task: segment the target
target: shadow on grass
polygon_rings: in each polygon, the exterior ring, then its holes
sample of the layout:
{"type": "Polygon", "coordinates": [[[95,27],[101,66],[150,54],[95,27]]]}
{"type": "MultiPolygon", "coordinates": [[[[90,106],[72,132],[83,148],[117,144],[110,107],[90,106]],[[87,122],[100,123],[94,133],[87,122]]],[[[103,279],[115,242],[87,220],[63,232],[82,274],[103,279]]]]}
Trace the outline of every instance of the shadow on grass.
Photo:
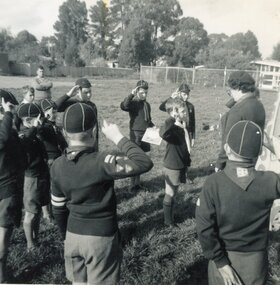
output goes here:
{"type": "MultiPolygon", "coordinates": [[[[121,224],[120,229],[122,235],[123,247],[127,244],[134,238],[141,240],[145,236],[151,232],[160,230],[164,228],[164,221],[162,208],[164,195],[163,195],[145,204],[140,206],[133,210],[127,212],[120,217],[121,224]]],[[[194,218],[195,214],[195,204],[192,200],[192,197],[185,198],[187,194],[184,192],[179,192],[176,199],[177,201],[175,208],[175,223],[180,224],[189,219],[194,218]]]]}

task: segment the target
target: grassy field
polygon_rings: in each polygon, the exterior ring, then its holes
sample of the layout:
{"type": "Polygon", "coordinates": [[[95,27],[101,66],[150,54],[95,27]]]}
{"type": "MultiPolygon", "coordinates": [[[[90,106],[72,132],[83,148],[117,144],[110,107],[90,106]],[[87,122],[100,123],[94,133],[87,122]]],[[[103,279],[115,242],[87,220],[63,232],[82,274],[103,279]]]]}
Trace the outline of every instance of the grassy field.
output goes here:
{"type": "MultiPolygon", "coordinates": [[[[118,218],[123,241],[124,255],[122,270],[121,284],[207,284],[207,263],[202,254],[195,231],[195,223],[194,214],[196,201],[206,178],[214,170],[209,165],[216,159],[220,146],[220,135],[218,130],[203,130],[203,124],[218,125],[219,114],[226,111],[225,103],[228,99],[223,89],[214,89],[196,87],[192,91],[190,100],[196,107],[196,117],[197,139],[191,154],[192,160],[190,175],[194,180],[194,185],[181,185],[177,198],[176,217],[180,228],[171,230],[164,228],[163,223],[162,201],[164,194],[164,182],[162,174],[162,164],[165,148],[164,142],[159,146],[153,146],[150,155],[154,163],[154,168],[148,173],[142,176],[144,189],[136,193],[128,192],[129,179],[118,180],[115,185],[118,202],[118,218]]],[[[26,253],[26,244],[22,228],[15,230],[12,239],[8,259],[9,272],[11,273],[11,283],[69,283],[64,276],[63,251],[63,244],[55,226],[46,225],[42,222],[40,233],[40,245],[35,253],[30,254],[26,253]]],[[[136,81],[128,80],[99,80],[92,79],[93,87],[93,100],[97,106],[100,117],[117,124],[125,135],[128,135],[128,114],[120,109],[119,104],[135,85],[136,81]]],[[[160,102],[167,98],[177,86],[173,85],[151,84],[148,99],[151,104],[153,122],[159,127],[168,115],[158,109],[160,102]]],[[[278,243],[274,237],[269,249],[271,274],[276,280],[280,267],[278,260],[278,243]]],[[[31,79],[0,77],[0,86],[7,88],[13,86],[10,90],[19,96],[20,92],[19,87],[30,81],[31,79]]],[[[69,90],[72,84],[70,79],[54,79],[53,97],[57,98],[69,90]]],[[[273,104],[276,98],[276,94],[271,92],[261,92],[261,97],[269,117],[273,108],[273,104]]],[[[100,144],[101,150],[112,150],[116,148],[101,135],[100,144]]]]}

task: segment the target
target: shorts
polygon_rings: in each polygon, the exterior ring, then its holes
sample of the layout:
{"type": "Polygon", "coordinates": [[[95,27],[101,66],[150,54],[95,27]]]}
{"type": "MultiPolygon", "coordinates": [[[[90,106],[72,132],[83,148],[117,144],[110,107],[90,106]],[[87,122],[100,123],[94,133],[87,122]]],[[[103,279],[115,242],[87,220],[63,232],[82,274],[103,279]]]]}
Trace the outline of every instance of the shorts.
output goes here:
{"type": "Polygon", "coordinates": [[[31,213],[35,214],[39,214],[41,211],[41,207],[49,204],[50,202],[50,180],[49,175],[46,174],[38,177],[29,177],[25,176],[24,183],[24,190],[23,201],[25,210],[31,213]]]}
{"type": "Polygon", "coordinates": [[[150,148],[150,144],[146,142],[143,142],[142,139],[144,135],[145,131],[130,130],[130,140],[135,143],[145,152],[149,152],[151,147],[150,148]]]}
{"type": "Polygon", "coordinates": [[[182,183],[186,183],[186,175],[187,167],[185,168],[180,169],[176,170],[170,169],[164,167],[163,173],[164,171],[164,176],[166,183],[172,186],[177,186],[181,184],[182,183]]]}
{"type": "Polygon", "coordinates": [[[20,224],[21,212],[22,211],[21,202],[18,196],[16,195],[12,195],[12,196],[0,200],[0,227],[8,228],[13,226],[17,226],[17,228],[20,224]]]}
{"type": "Polygon", "coordinates": [[[118,231],[112,236],[92,236],[75,234],[67,231],[66,235],[64,255],[65,259],[65,267],[67,279],[74,283],[84,283],[98,285],[109,285],[117,284],[120,278],[120,269],[122,258],[122,251],[119,233],[118,231]]]}

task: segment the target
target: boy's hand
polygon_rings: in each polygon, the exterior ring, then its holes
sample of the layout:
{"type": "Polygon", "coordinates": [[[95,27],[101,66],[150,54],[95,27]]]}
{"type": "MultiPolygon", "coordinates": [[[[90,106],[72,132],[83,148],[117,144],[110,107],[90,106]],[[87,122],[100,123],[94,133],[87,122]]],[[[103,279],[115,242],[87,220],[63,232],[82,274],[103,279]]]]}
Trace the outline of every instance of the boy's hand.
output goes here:
{"type": "Polygon", "coordinates": [[[241,285],[243,284],[241,280],[240,279],[237,274],[231,266],[227,265],[217,269],[219,270],[219,271],[222,276],[225,285],[241,285]]]}
{"type": "Polygon", "coordinates": [[[70,89],[71,90],[67,92],[66,95],[70,97],[74,97],[77,93],[77,92],[80,88],[80,86],[78,85],[76,85],[70,89]]]}
{"type": "Polygon", "coordinates": [[[116,144],[124,137],[121,133],[117,125],[115,124],[111,124],[106,122],[108,121],[104,120],[103,119],[102,129],[101,129],[104,134],[106,137],[107,138],[116,144]]]}
{"type": "Polygon", "coordinates": [[[37,127],[41,125],[42,123],[40,119],[41,115],[42,114],[39,114],[36,119],[35,121],[34,119],[34,125],[33,123],[34,127],[37,127]]]}
{"type": "Polygon", "coordinates": [[[5,102],[4,98],[2,96],[1,103],[4,110],[4,112],[10,112],[14,113],[15,109],[14,107],[16,107],[10,102],[5,102]]]}
{"type": "Polygon", "coordinates": [[[174,98],[172,99],[179,97],[179,93],[176,91],[172,93],[171,98],[174,98]]]}
{"type": "Polygon", "coordinates": [[[195,143],[195,140],[193,138],[191,141],[191,147],[193,147],[195,143]]]}
{"type": "Polygon", "coordinates": [[[133,94],[135,96],[137,93],[137,89],[138,91],[139,87],[135,87],[137,88],[132,89],[131,94],[133,94]]]}

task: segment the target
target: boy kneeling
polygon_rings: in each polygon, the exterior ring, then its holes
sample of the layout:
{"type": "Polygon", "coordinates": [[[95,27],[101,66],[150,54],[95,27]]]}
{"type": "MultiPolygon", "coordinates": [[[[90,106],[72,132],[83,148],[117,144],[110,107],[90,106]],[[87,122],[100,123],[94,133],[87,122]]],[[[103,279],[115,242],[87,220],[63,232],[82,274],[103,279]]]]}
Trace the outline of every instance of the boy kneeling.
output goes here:
{"type": "Polygon", "coordinates": [[[69,146],[64,155],[55,160],[51,169],[53,215],[65,239],[65,259],[66,277],[74,283],[101,284],[116,284],[119,279],[122,252],[118,229],[116,209],[116,199],[114,191],[114,180],[131,176],[138,175],[151,169],[153,164],[149,157],[136,145],[123,136],[115,124],[108,124],[104,121],[102,131],[106,137],[116,144],[125,155],[115,155],[108,152],[95,152],[94,147],[96,137],[94,136],[97,120],[94,110],[89,105],[82,103],[76,103],[67,108],[63,117],[63,131],[69,146]]]}

